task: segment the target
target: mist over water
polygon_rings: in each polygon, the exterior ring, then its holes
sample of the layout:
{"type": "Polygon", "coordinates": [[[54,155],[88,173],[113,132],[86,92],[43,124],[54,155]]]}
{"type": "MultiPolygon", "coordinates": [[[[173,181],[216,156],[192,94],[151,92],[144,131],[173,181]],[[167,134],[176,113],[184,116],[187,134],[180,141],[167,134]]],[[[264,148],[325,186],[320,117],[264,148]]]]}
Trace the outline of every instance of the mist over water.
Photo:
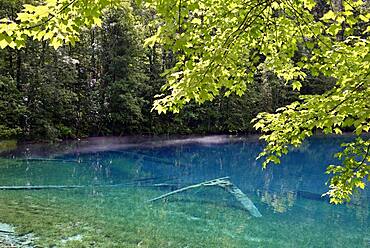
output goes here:
{"type": "Polygon", "coordinates": [[[95,153],[105,151],[112,151],[138,147],[157,147],[172,146],[190,144],[199,144],[204,145],[221,144],[241,141],[246,140],[258,140],[258,136],[218,135],[211,136],[136,136],[114,137],[92,137],[79,140],[73,140],[54,143],[32,143],[28,144],[26,143],[18,145],[17,149],[0,153],[4,157],[51,157],[63,154],[78,153],[95,153]]]}

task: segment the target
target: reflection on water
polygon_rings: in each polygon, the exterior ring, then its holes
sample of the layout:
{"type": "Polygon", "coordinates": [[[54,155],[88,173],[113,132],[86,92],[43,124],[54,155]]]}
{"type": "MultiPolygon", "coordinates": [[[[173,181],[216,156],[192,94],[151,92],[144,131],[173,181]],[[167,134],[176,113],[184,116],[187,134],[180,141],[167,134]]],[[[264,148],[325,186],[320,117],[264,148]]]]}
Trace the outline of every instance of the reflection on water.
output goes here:
{"type": "Polygon", "coordinates": [[[260,197],[261,197],[261,201],[267,204],[272,207],[272,209],[276,212],[282,213],[287,211],[289,208],[293,206],[296,200],[297,196],[296,192],[292,192],[288,191],[288,192],[271,193],[268,191],[262,191],[260,197]]]}
{"type": "MultiPolygon", "coordinates": [[[[328,176],[324,174],[326,166],[334,161],[332,155],[339,150],[338,146],[345,138],[314,138],[282,159],[281,165],[261,169],[261,162],[254,160],[263,147],[255,138],[249,139],[237,137],[229,138],[222,136],[204,138],[172,140],[150,140],[146,139],[126,140],[106,140],[101,142],[97,139],[81,144],[73,144],[51,149],[44,149],[40,146],[21,150],[15,153],[5,155],[16,159],[0,159],[0,185],[76,185],[93,186],[92,195],[99,196],[104,200],[113,200],[116,188],[98,188],[103,185],[130,186],[146,189],[154,196],[185,186],[216,178],[229,176],[232,182],[250,197],[263,215],[260,221],[254,222],[255,226],[253,230],[239,218],[228,217],[229,226],[235,225],[235,229],[227,234],[208,233],[207,235],[218,235],[232,237],[230,247],[245,247],[239,245],[262,242],[261,235],[273,243],[262,247],[281,247],[281,241],[287,247],[344,247],[350,244],[354,247],[367,247],[369,238],[369,190],[356,192],[351,203],[340,206],[332,206],[321,195],[326,192],[328,176]],[[307,228],[315,229],[308,232],[307,228]],[[295,232],[295,237],[289,232],[295,232]],[[338,235],[343,239],[338,241],[338,235]],[[163,186],[156,188],[159,183],[163,186]]],[[[171,219],[174,216],[186,217],[188,221],[200,221],[201,216],[188,215],[186,206],[196,209],[205,204],[219,205],[225,208],[224,216],[241,208],[236,201],[222,191],[205,189],[187,193],[181,196],[168,199],[166,204],[175,204],[176,209],[171,209],[171,218],[168,212],[162,220],[174,229],[179,228],[184,229],[189,228],[187,234],[191,233],[194,227],[173,226],[171,219]]],[[[222,223],[214,223],[209,219],[205,226],[211,229],[222,223]]],[[[151,226],[147,218],[142,220],[143,225],[151,226]]],[[[223,218],[219,216],[214,221],[218,221],[223,218]]],[[[160,207],[162,203],[157,203],[155,207],[160,207]]],[[[178,240],[185,239],[179,235],[178,240]]],[[[171,247],[179,247],[175,244],[171,247]]]]}

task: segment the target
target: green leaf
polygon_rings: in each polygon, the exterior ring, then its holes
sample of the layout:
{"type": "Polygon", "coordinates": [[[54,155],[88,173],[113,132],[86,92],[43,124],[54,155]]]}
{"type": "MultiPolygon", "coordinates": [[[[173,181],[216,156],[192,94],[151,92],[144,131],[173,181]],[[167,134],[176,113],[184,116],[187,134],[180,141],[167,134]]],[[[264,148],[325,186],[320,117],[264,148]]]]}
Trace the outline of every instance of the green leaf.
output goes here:
{"type": "Polygon", "coordinates": [[[331,10],[329,10],[329,11],[325,13],[321,19],[324,20],[335,20],[336,16],[336,14],[331,10]]]}
{"type": "Polygon", "coordinates": [[[293,81],[292,86],[294,91],[295,90],[300,91],[300,90],[302,86],[302,84],[298,81],[293,81]]]}

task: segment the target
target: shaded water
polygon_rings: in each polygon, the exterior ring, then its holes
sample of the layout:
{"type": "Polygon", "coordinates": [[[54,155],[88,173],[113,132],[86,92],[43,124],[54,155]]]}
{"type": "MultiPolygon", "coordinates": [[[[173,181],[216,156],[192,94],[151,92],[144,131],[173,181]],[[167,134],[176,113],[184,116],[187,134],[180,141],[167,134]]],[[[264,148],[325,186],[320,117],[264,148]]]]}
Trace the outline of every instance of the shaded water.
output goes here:
{"type": "Polygon", "coordinates": [[[332,156],[339,148],[340,143],[351,138],[314,138],[284,158],[281,165],[262,170],[260,162],[254,160],[263,147],[256,139],[217,136],[201,138],[173,140],[127,139],[92,139],[83,142],[55,147],[39,146],[25,147],[4,157],[0,162],[0,185],[81,185],[85,188],[6,191],[0,191],[0,222],[15,224],[19,233],[32,232],[39,237],[38,243],[43,247],[53,246],[62,247],[370,247],[369,208],[369,191],[356,193],[350,205],[332,206],[320,195],[327,191],[325,169],[328,164],[335,162],[332,156]],[[253,218],[231,195],[219,188],[205,187],[172,196],[162,201],[147,204],[147,200],[181,187],[224,176],[228,176],[254,203],[262,214],[262,218],[253,218]]]}

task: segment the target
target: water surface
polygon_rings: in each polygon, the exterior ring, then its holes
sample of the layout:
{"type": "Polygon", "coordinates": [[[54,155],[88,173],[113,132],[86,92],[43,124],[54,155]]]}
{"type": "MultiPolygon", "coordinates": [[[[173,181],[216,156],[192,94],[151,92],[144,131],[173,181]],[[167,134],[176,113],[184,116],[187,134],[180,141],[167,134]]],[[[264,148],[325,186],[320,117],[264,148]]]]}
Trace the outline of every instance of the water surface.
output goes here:
{"type": "Polygon", "coordinates": [[[0,191],[0,222],[15,224],[19,233],[32,232],[39,237],[38,243],[43,247],[53,246],[60,247],[370,247],[369,208],[369,191],[357,192],[350,204],[334,206],[321,196],[327,189],[325,183],[329,178],[324,173],[327,165],[336,162],[332,155],[339,150],[338,144],[352,138],[316,137],[283,158],[281,165],[261,170],[261,162],[254,159],[264,146],[254,138],[215,136],[201,138],[165,139],[133,138],[129,139],[95,139],[52,147],[44,145],[25,146],[15,152],[4,154],[0,162],[0,185],[5,186],[79,185],[84,187],[72,189],[57,189],[0,191]],[[262,214],[261,218],[252,217],[232,195],[218,187],[205,187],[178,194],[159,202],[147,203],[149,199],[185,186],[229,175],[231,181],[251,199],[262,214]]]}

